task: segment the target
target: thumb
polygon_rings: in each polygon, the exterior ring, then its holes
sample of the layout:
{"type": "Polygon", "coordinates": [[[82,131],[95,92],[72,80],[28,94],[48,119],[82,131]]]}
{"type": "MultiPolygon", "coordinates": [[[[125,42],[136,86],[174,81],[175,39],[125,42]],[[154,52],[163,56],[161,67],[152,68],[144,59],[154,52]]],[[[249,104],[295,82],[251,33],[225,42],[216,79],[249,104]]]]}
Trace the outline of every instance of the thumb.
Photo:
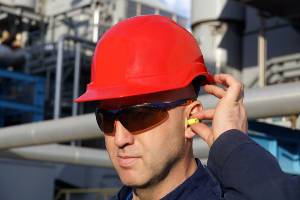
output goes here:
{"type": "Polygon", "coordinates": [[[193,132],[195,132],[195,134],[199,136],[200,136],[210,147],[213,142],[213,133],[211,129],[212,128],[209,128],[206,124],[202,123],[198,123],[190,126],[193,132]]]}

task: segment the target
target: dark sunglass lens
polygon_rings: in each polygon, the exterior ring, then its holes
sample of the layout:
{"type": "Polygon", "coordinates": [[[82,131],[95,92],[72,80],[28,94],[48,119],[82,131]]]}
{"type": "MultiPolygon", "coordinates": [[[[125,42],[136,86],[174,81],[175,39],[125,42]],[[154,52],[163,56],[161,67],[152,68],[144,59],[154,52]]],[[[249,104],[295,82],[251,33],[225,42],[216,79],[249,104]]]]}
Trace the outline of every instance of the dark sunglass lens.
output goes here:
{"type": "Polygon", "coordinates": [[[129,131],[133,133],[135,132],[144,131],[149,129],[150,130],[164,121],[168,118],[168,113],[167,111],[151,107],[141,106],[142,107],[137,107],[124,110],[120,116],[119,119],[124,127],[129,131]]]}
{"type": "Polygon", "coordinates": [[[96,117],[96,120],[99,127],[104,133],[109,135],[113,134],[114,130],[114,125],[115,119],[113,114],[103,110],[97,109],[95,113],[96,117]]]}

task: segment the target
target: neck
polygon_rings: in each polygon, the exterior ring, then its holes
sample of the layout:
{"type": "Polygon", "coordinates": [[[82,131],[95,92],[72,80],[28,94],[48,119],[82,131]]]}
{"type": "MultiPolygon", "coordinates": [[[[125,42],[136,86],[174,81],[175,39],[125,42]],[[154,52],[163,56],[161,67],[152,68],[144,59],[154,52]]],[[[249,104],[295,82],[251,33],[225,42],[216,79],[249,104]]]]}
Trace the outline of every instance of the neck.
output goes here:
{"type": "Polygon", "coordinates": [[[149,187],[140,189],[141,188],[134,188],[133,196],[133,200],[141,200],[160,199],[162,198],[173,190],[181,184],[195,172],[197,168],[197,165],[195,160],[192,155],[187,158],[188,157],[186,157],[173,165],[169,173],[164,179],[157,183],[149,187]]]}

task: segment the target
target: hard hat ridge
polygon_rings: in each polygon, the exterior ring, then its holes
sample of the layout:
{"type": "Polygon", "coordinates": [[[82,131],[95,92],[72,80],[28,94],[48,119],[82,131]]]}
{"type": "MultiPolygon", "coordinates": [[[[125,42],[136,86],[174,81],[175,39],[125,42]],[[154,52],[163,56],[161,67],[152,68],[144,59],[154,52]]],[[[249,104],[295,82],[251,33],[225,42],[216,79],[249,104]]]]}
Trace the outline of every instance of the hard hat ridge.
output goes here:
{"type": "Polygon", "coordinates": [[[120,22],[114,26],[104,34],[98,42],[93,57],[91,71],[91,83],[88,84],[86,92],[75,101],[80,102],[92,101],[117,98],[146,94],[182,88],[186,86],[192,82],[195,78],[200,76],[204,77],[202,84],[212,82],[212,78],[206,69],[201,51],[194,37],[185,29],[170,19],[166,17],[158,15],[144,15],[127,19],[120,22]]]}

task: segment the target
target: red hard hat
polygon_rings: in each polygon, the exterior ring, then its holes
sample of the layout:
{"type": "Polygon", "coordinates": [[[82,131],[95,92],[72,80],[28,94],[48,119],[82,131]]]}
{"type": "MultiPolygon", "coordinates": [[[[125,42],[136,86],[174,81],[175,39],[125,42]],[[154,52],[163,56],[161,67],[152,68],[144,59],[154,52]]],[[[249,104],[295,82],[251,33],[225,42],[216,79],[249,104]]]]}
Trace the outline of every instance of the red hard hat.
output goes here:
{"type": "Polygon", "coordinates": [[[98,42],[93,57],[91,72],[91,81],[87,86],[87,90],[83,95],[76,99],[76,102],[82,102],[109,99],[125,97],[158,92],[182,88],[191,83],[195,78],[200,76],[204,77],[202,84],[211,83],[213,82],[212,76],[208,72],[205,66],[202,54],[198,45],[192,34],[172,20],[166,17],[157,15],[144,15],[130,18],[122,21],[114,26],[104,34],[98,42]]]}

